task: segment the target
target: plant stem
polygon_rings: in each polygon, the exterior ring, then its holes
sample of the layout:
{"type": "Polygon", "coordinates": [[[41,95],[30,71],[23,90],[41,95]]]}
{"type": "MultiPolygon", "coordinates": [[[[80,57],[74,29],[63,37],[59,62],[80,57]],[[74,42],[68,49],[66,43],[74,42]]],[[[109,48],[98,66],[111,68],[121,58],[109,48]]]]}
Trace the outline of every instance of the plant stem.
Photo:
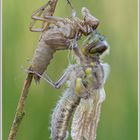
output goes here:
{"type": "Polygon", "coordinates": [[[23,90],[22,90],[20,98],[18,104],[14,120],[9,134],[8,140],[15,140],[18,129],[21,122],[25,113],[24,112],[24,108],[26,99],[28,94],[29,88],[31,84],[33,78],[33,74],[30,73],[28,74],[23,86],[23,90]]]}

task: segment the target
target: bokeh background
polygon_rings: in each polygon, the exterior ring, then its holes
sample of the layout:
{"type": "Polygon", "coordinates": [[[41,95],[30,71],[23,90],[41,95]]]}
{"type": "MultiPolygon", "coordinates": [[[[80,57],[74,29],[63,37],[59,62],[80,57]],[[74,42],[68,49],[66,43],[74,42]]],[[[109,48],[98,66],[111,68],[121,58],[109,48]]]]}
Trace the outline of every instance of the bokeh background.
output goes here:
{"type": "MultiPolygon", "coordinates": [[[[108,0],[71,0],[71,1],[77,10],[78,16],[82,16],[80,14],[81,7],[85,6],[89,8],[92,14],[96,16],[100,21],[99,31],[106,36],[106,38],[110,45],[111,50],[110,55],[106,57],[104,61],[110,64],[111,68],[111,72],[105,86],[106,92],[106,99],[102,106],[101,116],[97,133],[97,140],[137,140],[138,126],[137,116],[138,116],[137,106],[138,102],[137,97],[137,56],[138,52],[137,43],[137,19],[137,0],[114,0],[116,1],[108,0]]],[[[44,0],[3,0],[3,33],[3,65],[3,109],[2,113],[3,127],[3,140],[7,140],[9,131],[13,120],[23,83],[26,76],[24,69],[28,68],[37,44],[40,33],[33,33],[28,30],[31,13],[47,2],[44,0]]],[[[42,80],[38,86],[33,81],[32,83],[27,100],[25,109],[26,115],[23,120],[17,135],[17,140],[45,140],[49,139],[50,133],[49,129],[51,114],[64,88],[64,87],[58,90],[54,89],[42,80]]],[[[68,63],[67,58],[68,52],[66,51],[56,52],[47,72],[55,81],[62,74],[68,63]]],[[[66,0],[59,0],[55,15],[63,17],[70,16],[71,8],[66,4],[66,0]]]]}

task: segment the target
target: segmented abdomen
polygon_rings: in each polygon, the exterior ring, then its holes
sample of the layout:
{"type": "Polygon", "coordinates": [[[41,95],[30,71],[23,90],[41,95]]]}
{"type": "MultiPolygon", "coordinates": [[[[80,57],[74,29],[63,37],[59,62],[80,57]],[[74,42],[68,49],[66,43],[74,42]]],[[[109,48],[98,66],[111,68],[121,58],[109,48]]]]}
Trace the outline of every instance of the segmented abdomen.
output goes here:
{"type": "Polygon", "coordinates": [[[52,115],[51,128],[51,136],[52,140],[65,140],[67,136],[68,123],[72,114],[76,107],[79,103],[80,100],[79,97],[76,96],[74,92],[73,94],[71,89],[67,89],[64,94],[60,99],[57,104],[56,108],[54,110],[52,115]]]}
{"type": "MultiPolygon", "coordinates": [[[[50,62],[53,57],[53,55],[56,50],[52,47],[46,44],[47,43],[43,40],[42,39],[39,43],[37,48],[33,57],[31,69],[32,71],[37,73],[41,75],[42,75],[45,70],[46,70],[48,65],[49,65],[50,62]]],[[[39,76],[38,76],[34,74],[35,81],[36,80],[38,81],[39,80],[39,76]]]]}

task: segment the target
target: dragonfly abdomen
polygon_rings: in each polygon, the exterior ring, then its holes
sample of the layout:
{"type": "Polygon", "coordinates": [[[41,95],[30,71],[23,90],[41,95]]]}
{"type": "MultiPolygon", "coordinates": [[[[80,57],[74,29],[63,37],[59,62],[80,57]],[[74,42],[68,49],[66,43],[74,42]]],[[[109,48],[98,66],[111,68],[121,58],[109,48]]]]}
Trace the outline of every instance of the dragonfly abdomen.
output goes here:
{"type": "Polygon", "coordinates": [[[79,103],[80,99],[73,93],[71,93],[71,89],[67,89],[69,90],[66,90],[64,94],[58,102],[56,107],[53,112],[52,116],[51,127],[51,136],[52,140],[65,140],[67,136],[68,123],[72,115],[72,114],[76,107],[79,103]]]}

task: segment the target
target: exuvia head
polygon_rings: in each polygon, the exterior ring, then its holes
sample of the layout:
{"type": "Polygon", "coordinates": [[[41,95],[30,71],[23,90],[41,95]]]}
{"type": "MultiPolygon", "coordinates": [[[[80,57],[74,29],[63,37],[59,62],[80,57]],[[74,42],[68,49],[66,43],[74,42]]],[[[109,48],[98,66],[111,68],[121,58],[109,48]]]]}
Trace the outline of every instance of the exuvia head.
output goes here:
{"type": "Polygon", "coordinates": [[[98,26],[99,24],[99,20],[92,15],[91,14],[89,10],[85,7],[82,7],[81,12],[84,18],[84,20],[85,24],[89,26],[93,29],[95,30],[98,26]]]}
{"type": "Polygon", "coordinates": [[[84,44],[81,49],[84,55],[91,58],[99,57],[99,58],[108,52],[109,48],[109,46],[107,42],[103,36],[96,32],[97,33],[91,34],[90,34],[88,38],[84,43],[84,44]]]}

